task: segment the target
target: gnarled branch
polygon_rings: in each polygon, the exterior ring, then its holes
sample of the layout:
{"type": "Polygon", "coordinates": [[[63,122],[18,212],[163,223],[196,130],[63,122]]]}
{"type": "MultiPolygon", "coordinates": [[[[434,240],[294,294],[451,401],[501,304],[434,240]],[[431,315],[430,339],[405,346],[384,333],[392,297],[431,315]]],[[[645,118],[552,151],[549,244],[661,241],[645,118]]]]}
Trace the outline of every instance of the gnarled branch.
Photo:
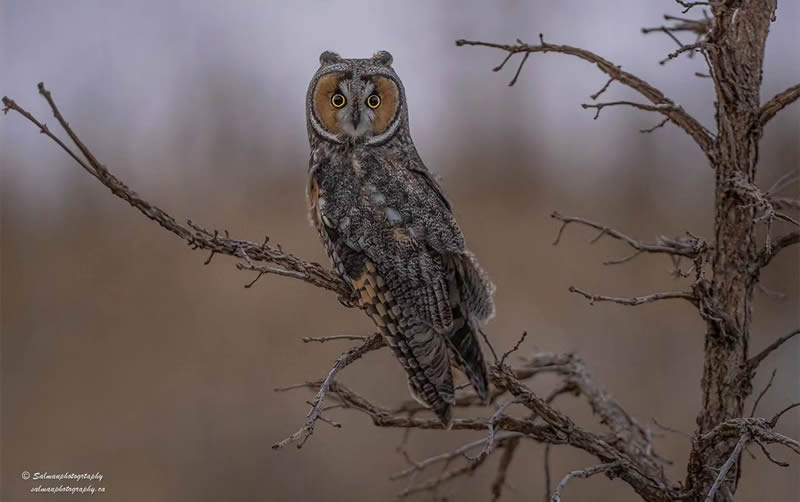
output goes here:
{"type": "Polygon", "coordinates": [[[759,256],[755,264],[756,270],[765,267],[783,250],[793,245],[800,244],[800,231],[793,231],[771,241],[769,246],[764,249],[759,256]]]}
{"type": "Polygon", "coordinates": [[[679,105],[664,95],[661,91],[637,76],[623,70],[618,66],[590,51],[572,46],[546,43],[540,33],[540,45],[527,44],[519,40],[517,44],[500,44],[488,42],[467,40],[462,39],[456,41],[456,46],[480,46],[498,49],[507,53],[505,60],[492,71],[499,71],[514,54],[524,54],[524,58],[519,66],[516,74],[510,85],[514,84],[528,56],[533,53],[555,52],[574,56],[597,65],[598,69],[614,80],[636,91],[650,102],[654,107],[652,111],[656,111],[664,115],[686,132],[709,158],[714,158],[714,136],[679,105]]]}
{"type": "Polygon", "coordinates": [[[779,93],[762,106],[759,113],[759,122],[763,128],[780,110],[797,100],[800,96],[800,84],[796,84],[779,93]]]}
{"type": "Polygon", "coordinates": [[[649,243],[637,240],[620,231],[608,226],[580,217],[563,216],[558,211],[551,212],[551,217],[562,222],[553,245],[558,245],[567,226],[571,223],[575,223],[593,228],[600,232],[590,242],[594,243],[606,235],[626,243],[637,252],[625,258],[610,260],[603,263],[607,265],[625,263],[642,253],[657,254],[663,254],[694,259],[708,250],[708,246],[704,240],[690,235],[673,240],[663,236],[658,237],[655,243],[649,243]]]}
{"type": "Polygon", "coordinates": [[[36,125],[41,132],[52,139],[76,161],[79,165],[102,183],[115,195],[123,199],[146,216],[185,241],[194,249],[201,249],[215,253],[228,255],[244,260],[239,264],[242,269],[255,270],[261,273],[273,273],[300,279],[313,285],[335,292],[344,299],[352,297],[352,289],[335,273],[316,263],[306,261],[284,250],[279,246],[270,246],[267,239],[261,244],[230,238],[227,232],[210,231],[189,221],[185,224],[178,223],[176,219],[160,208],[142,198],[115,176],[103,165],[97,159],[76,134],[61,114],[50,92],[41,82],[38,86],[40,94],[45,97],[56,119],[84,156],[84,160],[50,131],[48,127],[9,97],[2,97],[5,113],[15,111],[36,125]],[[275,264],[282,268],[253,266],[252,261],[258,261],[275,264]]]}
{"type": "Polygon", "coordinates": [[[635,306],[658,301],[672,299],[682,299],[688,301],[697,307],[698,299],[694,294],[687,292],[665,292],[655,293],[643,296],[635,297],[616,297],[592,294],[572,286],[570,286],[568,291],[579,294],[589,300],[590,304],[597,302],[607,302],[616,303],[629,306],[635,306]]]}

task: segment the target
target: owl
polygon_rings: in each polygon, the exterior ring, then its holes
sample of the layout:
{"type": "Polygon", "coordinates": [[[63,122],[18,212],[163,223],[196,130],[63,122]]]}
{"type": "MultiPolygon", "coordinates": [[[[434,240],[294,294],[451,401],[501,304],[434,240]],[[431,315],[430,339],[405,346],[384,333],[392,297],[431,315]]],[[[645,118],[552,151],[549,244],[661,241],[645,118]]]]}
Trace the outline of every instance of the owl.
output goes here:
{"type": "Polygon", "coordinates": [[[370,316],[408,376],[410,395],[434,412],[445,426],[450,425],[455,393],[452,366],[464,373],[480,398],[487,402],[489,395],[486,367],[478,338],[484,323],[494,315],[493,286],[465,244],[464,238],[454,218],[450,204],[433,175],[422,162],[410,135],[406,97],[402,83],[392,66],[392,56],[384,50],[367,59],[345,59],[328,50],[320,55],[320,66],[308,86],[306,112],[310,151],[308,198],[310,217],[335,268],[353,289],[361,308],[370,316]]]}

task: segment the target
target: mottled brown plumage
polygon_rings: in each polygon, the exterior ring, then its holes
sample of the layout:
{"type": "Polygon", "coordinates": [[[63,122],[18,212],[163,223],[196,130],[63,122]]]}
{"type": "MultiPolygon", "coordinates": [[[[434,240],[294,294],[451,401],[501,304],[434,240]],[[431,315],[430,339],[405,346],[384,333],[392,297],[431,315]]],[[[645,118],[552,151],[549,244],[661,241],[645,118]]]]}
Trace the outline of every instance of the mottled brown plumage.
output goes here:
{"type": "Polygon", "coordinates": [[[312,79],[307,96],[307,117],[311,152],[308,192],[311,219],[334,266],[357,293],[359,303],[375,323],[408,375],[410,392],[417,400],[432,408],[445,425],[450,423],[450,405],[455,401],[451,364],[463,371],[481,398],[488,399],[488,384],[485,365],[477,335],[483,323],[493,316],[492,285],[464,244],[464,239],[441,188],[420,159],[409,134],[406,102],[402,83],[391,66],[392,56],[383,50],[369,59],[343,59],[329,51],[320,56],[321,66],[312,79]]]}

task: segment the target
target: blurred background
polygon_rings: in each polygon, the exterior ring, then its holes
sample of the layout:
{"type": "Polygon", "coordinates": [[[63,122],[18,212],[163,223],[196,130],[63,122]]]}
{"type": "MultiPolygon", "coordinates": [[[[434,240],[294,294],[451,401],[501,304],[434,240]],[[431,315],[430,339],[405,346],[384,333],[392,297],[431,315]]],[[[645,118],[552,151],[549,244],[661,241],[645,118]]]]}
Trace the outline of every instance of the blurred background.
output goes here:
{"type": "MultiPolygon", "coordinates": [[[[488,328],[497,349],[507,350],[525,329],[530,335],[522,350],[579,351],[595,376],[631,413],[653,428],[659,453],[675,462],[668,470],[672,479],[683,480],[690,441],[681,434],[663,433],[651,420],[691,434],[700,400],[704,324],[685,302],[664,302],[632,308],[608,304],[591,305],[566,290],[571,284],[602,295],[629,296],[686,288],[665,257],[643,256],[622,266],[603,266],[602,261],[629,253],[623,244],[607,239],[588,245],[595,233],[571,226],[557,248],[552,245],[559,226],[548,215],[554,210],[606,223],[644,240],[690,232],[711,239],[713,173],[698,148],[672,124],[642,135],[660,116],[626,108],[606,108],[598,120],[580,106],[607,81],[594,66],[567,56],[541,53],[530,58],[516,87],[508,87],[517,59],[499,74],[490,71],[504,55],[486,48],[456,48],[455,38],[508,42],[538,39],[586,47],[656,85],[713,129],[713,100],[711,82],[693,75],[706,69],[700,57],[657,63],[676,47],[666,35],[641,35],[640,27],[662,25],[662,13],[681,15],[675,2],[617,1],[612,9],[596,1],[401,2],[11,1],[0,2],[0,90],[52,126],[54,122],[35,85],[44,80],[73,127],[104,164],[147,199],[173,214],[253,241],[269,237],[305,259],[328,262],[307,219],[304,193],[308,158],[303,99],[322,50],[331,49],[347,57],[367,57],[380,48],[390,50],[408,95],[412,134],[425,163],[440,176],[468,242],[497,285],[497,317],[488,328]]],[[[20,472],[102,472],[106,501],[387,500],[406,487],[388,476],[406,466],[397,449],[404,431],[374,428],[360,413],[336,410],[328,414],[344,426],[335,430],[322,423],[302,450],[269,448],[303,424],[311,392],[273,393],[273,388],[323,376],[348,341],[306,346],[301,337],[371,333],[371,323],[359,312],[341,308],[334,295],[286,277],[264,277],[251,289],[242,288],[253,276],[235,270],[232,260],[195,252],[108,192],[19,115],[0,118],[2,353],[2,501],[39,500],[20,472]]],[[[800,324],[798,247],[772,262],[762,281],[783,299],[757,294],[751,348],[756,351],[800,324]]],[[[767,44],[763,100],[798,81],[800,4],[782,0],[767,44]]],[[[763,141],[758,181],[763,188],[800,163],[800,108],[794,104],[769,124],[763,141]]],[[[340,379],[382,404],[390,407],[408,399],[404,374],[385,350],[346,368],[340,379]]],[[[795,462],[787,470],[745,454],[739,500],[798,500],[798,460],[774,448],[774,456],[795,462]]],[[[776,367],[775,383],[758,408],[767,417],[800,397],[800,343],[794,341],[765,361],[755,381],[756,394],[776,367]]],[[[536,500],[544,496],[543,446],[525,443],[510,470],[503,500],[536,500]]],[[[566,501],[639,500],[626,484],[600,476],[568,486],[566,501]]],[[[419,460],[480,437],[472,432],[412,432],[406,448],[419,460]]],[[[498,456],[473,476],[439,491],[451,500],[488,500],[498,456]]],[[[552,477],[596,463],[591,457],[563,446],[553,449],[552,477]]],[[[583,401],[565,397],[557,405],[591,430],[600,430],[583,401]]],[[[780,432],[800,437],[800,413],[785,416],[780,432]]],[[[619,84],[611,84],[606,99],[637,99],[619,84]]],[[[88,500],[90,496],[60,494],[47,500],[88,500]]],[[[551,382],[543,380],[533,386],[544,393],[551,382]]],[[[798,197],[797,183],[785,195],[798,197]]]]}

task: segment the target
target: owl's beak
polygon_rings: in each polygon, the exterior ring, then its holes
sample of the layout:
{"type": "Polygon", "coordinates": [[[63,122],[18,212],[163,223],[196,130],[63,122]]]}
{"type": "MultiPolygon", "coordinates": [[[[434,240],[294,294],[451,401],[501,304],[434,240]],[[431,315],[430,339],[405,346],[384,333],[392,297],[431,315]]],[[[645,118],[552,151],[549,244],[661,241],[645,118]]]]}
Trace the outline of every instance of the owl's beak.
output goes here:
{"type": "Polygon", "coordinates": [[[357,130],[360,120],[360,114],[359,109],[358,107],[354,107],[352,113],[352,122],[354,130],[357,130]]]}

